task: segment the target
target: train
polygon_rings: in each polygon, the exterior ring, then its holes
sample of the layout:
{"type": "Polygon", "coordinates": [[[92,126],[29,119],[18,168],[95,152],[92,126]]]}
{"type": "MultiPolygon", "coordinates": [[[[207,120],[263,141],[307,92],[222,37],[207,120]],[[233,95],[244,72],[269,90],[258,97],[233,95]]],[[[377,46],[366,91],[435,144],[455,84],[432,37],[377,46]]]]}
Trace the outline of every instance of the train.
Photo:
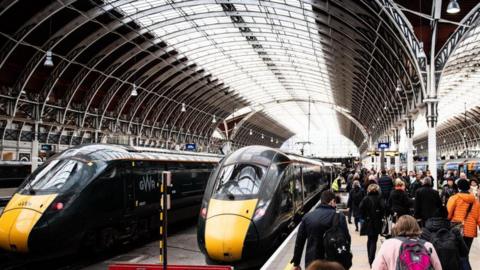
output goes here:
{"type": "Polygon", "coordinates": [[[147,149],[101,144],[91,144],[68,149],[49,159],[25,179],[8,203],[0,217],[0,248],[9,252],[35,254],[48,254],[48,256],[59,256],[85,249],[100,252],[110,249],[118,244],[154,234],[158,236],[160,197],[159,186],[162,172],[168,171],[172,173],[171,208],[168,213],[169,223],[197,217],[205,186],[210,174],[221,158],[216,155],[180,152],[181,151],[151,151],[147,149]]]}
{"type": "MultiPolygon", "coordinates": [[[[442,181],[444,174],[448,171],[457,171],[457,176],[461,172],[466,173],[468,178],[480,178],[480,159],[476,158],[459,158],[461,159],[441,160],[437,160],[437,174],[442,181]]],[[[429,170],[428,161],[415,161],[414,164],[414,170],[417,172],[421,171],[425,172],[425,171],[429,170]]],[[[406,168],[406,164],[403,164],[402,167],[406,168]]]]}
{"type": "Polygon", "coordinates": [[[31,163],[22,161],[0,161],[0,188],[14,188],[18,187],[31,172],[31,163]]]}
{"type": "Polygon", "coordinates": [[[233,264],[239,267],[250,267],[261,264],[299,222],[306,211],[317,202],[321,192],[325,190],[339,171],[333,164],[305,158],[263,146],[247,146],[236,151],[225,157],[214,171],[209,179],[202,202],[197,229],[197,239],[199,247],[205,256],[207,264],[233,264]]]}

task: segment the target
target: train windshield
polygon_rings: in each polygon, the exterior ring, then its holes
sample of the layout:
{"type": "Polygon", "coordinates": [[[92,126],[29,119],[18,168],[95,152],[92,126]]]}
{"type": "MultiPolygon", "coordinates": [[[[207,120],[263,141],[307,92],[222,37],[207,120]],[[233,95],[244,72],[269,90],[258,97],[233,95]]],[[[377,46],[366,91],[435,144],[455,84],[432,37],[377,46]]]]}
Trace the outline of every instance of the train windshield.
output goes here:
{"type": "Polygon", "coordinates": [[[266,167],[252,164],[237,164],[225,165],[221,170],[218,175],[217,187],[215,188],[216,198],[226,198],[233,200],[236,198],[240,198],[245,199],[245,196],[250,197],[258,194],[262,180],[266,172],[266,167]]]}
{"type": "Polygon", "coordinates": [[[55,159],[57,160],[52,160],[33,172],[27,179],[23,185],[22,190],[25,193],[35,194],[36,193],[49,193],[53,192],[57,193],[73,189],[78,187],[82,187],[98,172],[102,170],[106,167],[106,163],[99,161],[89,162],[73,159],[55,159]]]}

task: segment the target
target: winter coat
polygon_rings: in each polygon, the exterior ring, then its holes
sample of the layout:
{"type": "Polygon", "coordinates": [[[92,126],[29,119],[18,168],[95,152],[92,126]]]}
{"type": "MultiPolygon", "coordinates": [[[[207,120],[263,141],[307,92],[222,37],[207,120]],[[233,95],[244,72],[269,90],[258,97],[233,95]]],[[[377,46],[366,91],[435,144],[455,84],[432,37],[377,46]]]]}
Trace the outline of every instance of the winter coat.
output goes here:
{"type": "MultiPolygon", "coordinates": [[[[320,204],[314,211],[310,212],[304,216],[298,230],[297,236],[295,244],[294,255],[292,261],[295,266],[299,266],[301,259],[305,243],[307,240],[307,244],[305,256],[305,265],[309,265],[313,261],[319,259],[324,259],[323,235],[331,226],[333,217],[336,212],[335,208],[334,208],[329,205],[320,204]]],[[[345,216],[340,212],[339,225],[344,232],[348,242],[352,242],[348,230],[345,216]]]]}
{"type": "MultiPolygon", "coordinates": [[[[402,246],[402,241],[396,238],[392,238],[385,241],[376,255],[373,263],[372,264],[372,269],[379,270],[389,270],[396,269],[397,265],[397,260],[399,256],[400,250],[401,244],[402,246]]],[[[441,264],[437,254],[433,246],[430,242],[425,242],[424,246],[427,250],[432,251],[430,257],[434,270],[442,270],[441,264]]]]}
{"type": "Polygon", "coordinates": [[[448,201],[449,198],[459,192],[455,184],[451,187],[447,185],[443,187],[442,192],[441,198],[442,200],[443,205],[446,205],[448,201]]]}
{"type": "Polygon", "coordinates": [[[426,221],[425,226],[422,231],[421,238],[433,244],[439,256],[443,269],[454,270],[462,270],[460,257],[468,257],[468,249],[461,234],[459,230],[455,229],[450,229],[451,223],[448,219],[439,217],[433,217],[426,221]],[[437,233],[441,229],[447,229],[455,236],[455,240],[452,247],[447,244],[448,250],[442,250],[437,246],[435,246],[435,242],[433,238],[435,233],[437,233]],[[454,250],[455,254],[450,253],[454,250]],[[445,254],[446,251],[449,254],[445,254]]]}
{"type": "Polygon", "coordinates": [[[477,228],[480,224],[480,203],[476,200],[474,195],[470,193],[465,193],[461,192],[451,196],[447,204],[448,214],[449,220],[454,223],[464,223],[464,236],[469,237],[477,237],[477,228]],[[468,208],[470,204],[473,204],[470,212],[467,218],[466,215],[468,208]]]}
{"type": "Polygon", "coordinates": [[[387,175],[383,175],[379,178],[378,182],[378,186],[379,184],[382,194],[382,196],[385,200],[389,198],[388,197],[390,193],[393,189],[394,187],[392,178],[387,175]]]}
{"type": "Polygon", "coordinates": [[[409,187],[409,192],[411,197],[415,197],[417,189],[419,189],[421,186],[421,184],[419,180],[416,180],[412,182],[411,183],[409,187]]]}
{"type": "Polygon", "coordinates": [[[382,229],[382,218],[384,217],[386,208],[384,200],[381,197],[379,193],[375,192],[371,192],[364,198],[360,204],[360,210],[362,217],[365,221],[366,230],[365,231],[367,235],[377,235],[381,233],[382,229]]]}
{"type": "Polygon", "coordinates": [[[394,189],[390,194],[387,205],[388,212],[393,215],[395,213],[397,213],[398,218],[399,217],[410,213],[410,209],[412,205],[412,203],[408,195],[405,191],[394,189]]]}
{"type": "Polygon", "coordinates": [[[361,188],[357,187],[352,189],[349,194],[348,202],[347,203],[347,207],[351,209],[349,210],[352,211],[352,215],[356,218],[358,218],[361,216],[360,209],[360,204],[364,197],[365,197],[365,193],[361,188]]]}
{"type": "Polygon", "coordinates": [[[415,200],[415,214],[414,214],[416,218],[425,221],[432,217],[442,206],[441,200],[438,191],[434,190],[431,186],[423,186],[416,191],[415,200]]]}

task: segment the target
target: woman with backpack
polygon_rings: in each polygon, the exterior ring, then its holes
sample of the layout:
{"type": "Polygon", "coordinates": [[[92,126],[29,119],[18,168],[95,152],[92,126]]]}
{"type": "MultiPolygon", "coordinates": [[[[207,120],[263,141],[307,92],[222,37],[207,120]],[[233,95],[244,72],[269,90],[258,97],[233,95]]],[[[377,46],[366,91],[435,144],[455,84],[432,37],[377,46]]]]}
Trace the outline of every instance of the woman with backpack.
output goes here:
{"type": "Polygon", "coordinates": [[[365,232],[367,236],[367,249],[369,262],[370,266],[374,260],[377,246],[378,237],[382,230],[382,220],[385,214],[385,204],[384,200],[380,197],[380,187],[376,184],[369,184],[367,191],[367,196],[361,201],[360,206],[360,212],[364,220],[365,232]]]}
{"type": "Polygon", "coordinates": [[[351,191],[350,192],[347,204],[347,206],[351,212],[354,219],[355,227],[355,231],[358,231],[358,227],[361,215],[360,212],[360,204],[365,195],[364,191],[362,190],[360,186],[360,182],[356,179],[353,183],[353,187],[351,191]]]}
{"type": "Polygon", "coordinates": [[[443,269],[454,270],[463,270],[463,262],[468,255],[468,250],[466,245],[459,230],[455,228],[451,228],[451,223],[448,219],[448,213],[446,207],[441,207],[435,216],[427,220],[421,234],[420,238],[432,243],[439,257],[443,269]]]}
{"type": "Polygon", "coordinates": [[[383,243],[372,265],[372,269],[379,270],[397,270],[420,269],[427,269],[442,270],[442,266],[434,247],[431,243],[420,239],[421,230],[415,219],[409,215],[402,215],[392,229],[394,238],[390,238],[383,243]],[[411,259],[415,257],[415,261],[411,259]]]}

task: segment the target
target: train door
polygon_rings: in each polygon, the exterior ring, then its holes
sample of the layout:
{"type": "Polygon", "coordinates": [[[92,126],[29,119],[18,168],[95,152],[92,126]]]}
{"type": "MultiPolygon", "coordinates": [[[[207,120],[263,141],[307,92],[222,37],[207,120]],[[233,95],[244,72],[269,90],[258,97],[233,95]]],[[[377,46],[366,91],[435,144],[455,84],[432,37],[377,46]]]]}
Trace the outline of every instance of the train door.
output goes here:
{"type": "Polygon", "coordinates": [[[294,203],[294,212],[296,213],[300,213],[302,209],[303,203],[303,190],[302,183],[301,166],[297,165],[294,167],[293,174],[294,176],[292,180],[293,180],[292,187],[293,185],[294,203]]]}
{"type": "Polygon", "coordinates": [[[135,161],[127,161],[125,165],[126,172],[124,180],[124,204],[125,214],[128,215],[134,210],[135,206],[135,175],[134,170],[135,172],[135,166],[138,166],[135,161]]]}
{"type": "Polygon", "coordinates": [[[294,202],[293,183],[294,179],[293,170],[293,166],[289,165],[285,170],[281,178],[280,183],[280,205],[279,209],[280,215],[279,213],[280,223],[291,218],[294,216],[294,202]]]}

